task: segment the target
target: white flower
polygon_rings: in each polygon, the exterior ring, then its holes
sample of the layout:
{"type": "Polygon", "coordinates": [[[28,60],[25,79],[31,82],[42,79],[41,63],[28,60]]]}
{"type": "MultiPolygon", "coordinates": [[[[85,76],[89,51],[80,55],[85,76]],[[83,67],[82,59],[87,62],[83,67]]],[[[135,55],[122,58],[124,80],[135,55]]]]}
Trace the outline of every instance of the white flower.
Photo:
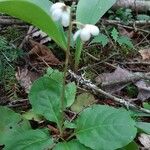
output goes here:
{"type": "Polygon", "coordinates": [[[91,37],[92,36],[97,36],[99,33],[99,28],[97,26],[89,24],[85,24],[87,25],[84,25],[82,29],[80,29],[74,34],[73,38],[75,41],[78,37],[79,35],[81,39],[81,40],[85,42],[89,40],[91,37]]]}
{"type": "Polygon", "coordinates": [[[69,26],[70,16],[70,7],[65,5],[64,3],[60,2],[53,4],[50,9],[50,11],[52,15],[53,20],[56,21],[60,21],[63,26],[65,27],[69,26]]]}
{"type": "Polygon", "coordinates": [[[58,3],[53,4],[50,9],[51,13],[52,12],[56,9],[60,9],[61,7],[65,6],[65,4],[61,2],[56,2],[58,3]]]}

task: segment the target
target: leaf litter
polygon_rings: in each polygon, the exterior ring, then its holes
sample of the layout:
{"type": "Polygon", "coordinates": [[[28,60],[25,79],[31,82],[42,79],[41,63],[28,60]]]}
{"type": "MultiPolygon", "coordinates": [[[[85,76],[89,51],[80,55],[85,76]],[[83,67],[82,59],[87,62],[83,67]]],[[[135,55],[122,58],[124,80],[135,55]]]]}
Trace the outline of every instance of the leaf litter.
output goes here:
{"type": "MultiPolygon", "coordinates": [[[[31,49],[27,54],[28,56],[26,61],[29,61],[31,66],[38,67],[40,65],[44,65],[45,67],[52,66],[56,66],[61,64],[61,63],[55,56],[50,49],[46,46],[34,41],[30,39],[28,42],[30,43],[31,49]]],[[[27,93],[29,93],[32,83],[42,75],[42,73],[35,71],[30,70],[26,67],[19,67],[17,72],[16,73],[16,78],[18,82],[25,91],[27,93]]]]}
{"type": "Polygon", "coordinates": [[[133,78],[136,76],[142,74],[139,72],[134,73],[125,69],[123,69],[119,67],[117,67],[115,71],[111,73],[105,73],[101,74],[95,78],[96,83],[101,86],[104,90],[112,94],[120,92],[123,89],[130,83],[128,82],[135,84],[137,86],[138,90],[138,94],[137,98],[141,100],[146,100],[150,98],[150,82],[147,81],[137,77],[138,78],[133,78]]]}

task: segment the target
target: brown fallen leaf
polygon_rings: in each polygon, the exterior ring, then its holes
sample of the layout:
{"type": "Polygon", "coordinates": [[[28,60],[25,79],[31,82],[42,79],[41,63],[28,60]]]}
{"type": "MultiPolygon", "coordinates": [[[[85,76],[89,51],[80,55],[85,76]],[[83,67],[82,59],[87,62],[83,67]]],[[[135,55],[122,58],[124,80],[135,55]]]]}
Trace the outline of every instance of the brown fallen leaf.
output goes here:
{"type": "Polygon", "coordinates": [[[128,70],[120,68],[121,67],[117,67],[117,69],[112,73],[105,73],[101,74],[95,79],[96,83],[101,84],[102,88],[106,91],[112,93],[118,92],[119,91],[124,88],[127,84],[128,83],[122,82],[124,83],[119,82],[118,84],[115,84],[119,81],[121,81],[125,79],[126,78],[130,78],[132,76],[132,72],[131,74],[128,70]],[[111,84],[108,83],[112,82],[111,83],[111,84]]]}
{"type": "Polygon", "coordinates": [[[136,73],[130,72],[128,70],[117,67],[117,68],[114,72],[110,73],[108,73],[100,74],[97,78],[96,76],[95,82],[96,80],[97,85],[99,85],[106,91],[112,94],[118,92],[124,88],[129,84],[127,83],[131,83],[131,82],[137,86],[139,92],[137,98],[143,101],[149,99],[150,97],[150,82],[147,81],[142,79],[141,78],[140,76],[141,74],[137,72],[136,73]]]}
{"type": "Polygon", "coordinates": [[[143,60],[149,60],[150,62],[150,48],[148,49],[143,49],[139,51],[140,55],[141,55],[143,60]]]}
{"type": "Polygon", "coordinates": [[[131,32],[127,31],[124,27],[119,26],[118,28],[120,35],[130,37],[128,38],[132,38],[134,35],[134,31],[129,31],[131,32]]]}
{"type": "Polygon", "coordinates": [[[30,39],[29,41],[31,46],[33,47],[29,53],[28,53],[31,63],[34,63],[32,64],[42,62],[44,63],[45,62],[49,65],[60,65],[61,63],[54,55],[49,48],[44,45],[41,44],[30,39]]]}
{"type": "Polygon", "coordinates": [[[24,87],[24,89],[26,93],[29,93],[30,87],[31,89],[32,82],[41,76],[41,75],[35,72],[32,72],[30,71],[26,68],[18,68],[18,71],[16,73],[16,78],[19,83],[20,84],[23,89],[24,87]]]}

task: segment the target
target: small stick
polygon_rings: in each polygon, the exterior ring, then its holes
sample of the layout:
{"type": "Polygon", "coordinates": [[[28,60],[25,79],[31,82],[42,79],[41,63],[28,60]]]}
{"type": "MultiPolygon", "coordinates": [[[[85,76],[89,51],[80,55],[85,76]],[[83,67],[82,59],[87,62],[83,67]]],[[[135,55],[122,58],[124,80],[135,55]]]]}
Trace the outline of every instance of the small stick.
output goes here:
{"type": "Polygon", "coordinates": [[[78,81],[81,85],[85,86],[89,89],[101,94],[102,94],[107,97],[113,100],[118,103],[119,103],[128,108],[132,108],[145,113],[150,114],[150,110],[146,109],[143,108],[130,103],[131,102],[126,101],[125,99],[119,98],[108,93],[99,88],[89,80],[87,80],[71,71],[70,69],[69,71],[68,71],[70,75],[78,81]]]}
{"type": "Polygon", "coordinates": [[[102,87],[107,86],[111,86],[109,85],[113,86],[113,85],[126,83],[139,81],[139,80],[143,79],[150,80],[150,78],[149,73],[143,74],[145,73],[135,73],[131,75],[130,75],[127,77],[121,80],[106,82],[102,83],[101,85],[102,87]]]}
{"type": "Polygon", "coordinates": [[[24,22],[17,19],[1,19],[0,17],[0,24],[3,25],[11,25],[15,24],[18,25],[25,25],[25,23],[24,22]]]}
{"type": "Polygon", "coordinates": [[[120,64],[133,65],[150,65],[150,62],[124,62],[120,64]]]}
{"type": "MultiPolygon", "coordinates": [[[[150,24],[150,21],[148,20],[139,20],[135,21],[131,21],[127,22],[130,24],[128,25],[133,25],[133,24],[137,25],[141,25],[150,24]]],[[[103,20],[104,22],[104,24],[123,24],[124,22],[116,20],[103,20]]]]}

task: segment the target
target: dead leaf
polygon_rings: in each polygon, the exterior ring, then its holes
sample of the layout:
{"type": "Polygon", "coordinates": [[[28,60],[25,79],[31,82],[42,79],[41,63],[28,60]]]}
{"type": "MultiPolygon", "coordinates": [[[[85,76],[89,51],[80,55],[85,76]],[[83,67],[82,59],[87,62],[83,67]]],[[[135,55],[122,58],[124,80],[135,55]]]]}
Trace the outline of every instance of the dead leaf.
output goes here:
{"type": "Polygon", "coordinates": [[[118,92],[128,85],[128,83],[132,83],[131,82],[137,86],[139,92],[137,98],[141,100],[148,100],[146,99],[150,98],[150,82],[146,81],[147,80],[142,80],[140,77],[141,74],[139,72],[133,73],[134,72],[129,72],[128,70],[117,67],[117,68],[114,72],[110,73],[108,73],[100,74],[95,80],[98,85],[100,84],[103,89],[108,92],[112,94],[118,92]],[[137,78],[137,75],[139,75],[139,78],[137,78]]]}
{"type": "Polygon", "coordinates": [[[31,86],[33,81],[40,77],[40,73],[39,75],[38,73],[29,71],[27,68],[18,68],[18,72],[16,72],[16,78],[17,80],[20,84],[23,89],[24,87],[25,92],[28,93],[29,93],[31,86]]]}
{"type": "Polygon", "coordinates": [[[128,84],[126,83],[122,82],[124,83],[119,82],[118,84],[114,84],[113,83],[113,82],[116,83],[116,82],[124,80],[126,78],[128,78],[132,76],[132,72],[131,74],[128,70],[120,68],[121,67],[117,67],[117,69],[112,73],[104,73],[100,75],[95,79],[98,84],[101,84],[102,88],[106,91],[112,93],[114,93],[121,90],[122,89],[128,84]],[[109,84],[110,82],[113,84],[109,84]]]}
{"type": "Polygon", "coordinates": [[[119,26],[118,28],[120,35],[130,37],[128,38],[132,38],[134,35],[134,31],[129,31],[131,32],[127,31],[124,27],[119,26]]]}
{"type": "Polygon", "coordinates": [[[89,93],[83,93],[79,95],[73,105],[71,106],[71,110],[78,113],[80,112],[85,108],[91,105],[92,103],[93,105],[96,101],[93,95],[89,93]]]}
{"type": "Polygon", "coordinates": [[[139,92],[137,97],[139,98],[137,99],[143,100],[143,101],[148,99],[149,97],[150,99],[150,82],[147,81],[147,82],[143,80],[141,80],[135,83],[135,84],[138,88],[139,92]]]}
{"type": "Polygon", "coordinates": [[[150,49],[143,49],[138,52],[141,54],[143,60],[149,60],[150,62],[150,49]]]}
{"type": "Polygon", "coordinates": [[[150,150],[150,135],[143,133],[141,134],[140,135],[138,138],[141,143],[144,147],[145,148],[148,150],[150,150]]]}
{"type": "Polygon", "coordinates": [[[44,45],[41,44],[32,40],[29,40],[30,43],[33,48],[31,50],[28,54],[30,58],[31,62],[32,63],[43,62],[43,63],[45,62],[49,65],[60,65],[61,63],[54,55],[49,48],[44,45]]]}

